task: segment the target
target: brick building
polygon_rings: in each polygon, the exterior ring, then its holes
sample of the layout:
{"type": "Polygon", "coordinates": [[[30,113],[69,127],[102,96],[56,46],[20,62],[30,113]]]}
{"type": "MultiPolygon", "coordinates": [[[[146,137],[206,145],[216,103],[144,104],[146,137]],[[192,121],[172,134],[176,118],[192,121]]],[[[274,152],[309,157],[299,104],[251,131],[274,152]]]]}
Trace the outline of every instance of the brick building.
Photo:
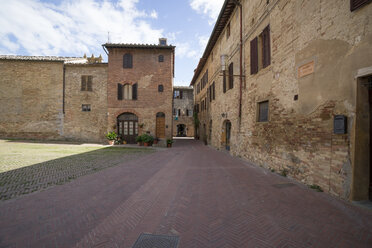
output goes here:
{"type": "Polygon", "coordinates": [[[200,124],[196,133],[214,147],[229,150],[231,154],[242,157],[258,165],[289,176],[309,185],[318,185],[324,190],[345,199],[356,200],[364,200],[371,199],[372,193],[371,144],[371,127],[372,43],[372,25],[369,24],[372,16],[372,4],[365,0],[337,1],[339,0],[319,1],[272,0],[268,1],[252,0],[226,0],[221,11],[204,53],[198,65],[191,83],[194,87],[195,106],[200,124]]]}
{"type": "Polygon", "coordinates": [[[130,143],[134,143],[137,135],[146,132],[163,139],[172,137],[172,103],[175,47],[167,45],[165,39],[160,40],[165,43],[157,45],[147,45],[105,44],[108,53],[109,63],[102,63],[102,58],[87,57],[77,58],[37,56],[0,56],[0,138],[24,138],[54,140],[66,140],[90,142],[106,142],[105,134],[109,131],[116,131],[130,143]]]}
{"type": "Polygon", "coordinates": [[[193,101],[194,103],[193,89],[192,87],[176,86],[175,85],[173,95],[173,136],[182,137],[194,137],[194,129],[193,112],[194,106],[193,101]]]}

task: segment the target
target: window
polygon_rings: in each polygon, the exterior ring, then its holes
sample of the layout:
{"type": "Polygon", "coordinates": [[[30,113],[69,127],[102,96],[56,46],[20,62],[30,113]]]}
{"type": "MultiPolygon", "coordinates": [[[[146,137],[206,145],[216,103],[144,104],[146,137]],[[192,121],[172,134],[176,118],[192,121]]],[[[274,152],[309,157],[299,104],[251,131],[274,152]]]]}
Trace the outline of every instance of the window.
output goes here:
{"type": "Polygon", "coordinates": [[[353,11],[371,2],[371,0],[350,0],[350,10],[353,11]]]}
{"type": "Polygon", "coordinates": [[[215,100],[215,82],[213,82],[212,85],[212,100],[215,100]]]}
{"type": "Polygon", "coordinates": [[[118,86],[118,100],[137,100],[137,91],[138,87],[137,83],[132,85],[130,84],[124,84],[124,85],[119,83],[118,86]]]}
{"type": "Polygon", "coordinates": [[[227,71],[223,70],[223,93],[227,92],[226,91],[226,72],[227,71]]]}
{"type": "Polygon", "coordinates": [[[164,89],[163,85],[158,85],[158,92],[163,92],[164,90],[164,89]]]}
{"type": "Polygon", "coordinates": [[[159,55],[158,58],[158,62],[164,62],[164,56],[163,55],[159,55]]]}
{"type": "Polygon", "coordinates": [[[124,55],[123,60],[123,68],[133,68],[133,59],[132,54],[131,54],[128,53],[124,55]]]}
{"type": "Polygon", "coordinates": [[[175,90],[174,93],[174,99],[182,99],[183,97],[183,91],[179,90],[175,90]]]}
{"type": "Polygon", "coordinates": [[[173,115],[176,116],[176,109],[174,107],[173,111],[173,115]]]}
{"type": "Polygon", "coordinates": [[[228,89],[232,89],[234,85],[234,79],[233,64],[232,62],[229,66],[228,70],[229,70],[228,80],[229,82],[228,89]]]}
{"type": "Polygon", "coordinates": [[[82,111],[85,112],[90,112],[91,110],[91,105],[89,104],[82,104],[82,111]]]}
{"type": "Polygon", "coordinates": [[[230,36],[230,30],[231,32],[230,27],[230,23],[228,23],[226,30],[226,38],[228,39],[230,36]]]}
{"type": "Polygon", "coordinates": [[[266,122],[268,121],[269,107],[269,101],[258,102],[258,116],[257,121],[260,122],[266,122]]]}
{"type": "Polygon", "coordinates": [[[181,109],[178,109],[178,116],[181,116],[181,109]]]}
{"type": "Polygon", "coordinates": [[[265,68],[271,64],[270,33],[270,26],[268,25],[259,36],[254,38],[250,43],[251,69],[251,73],[252,75],[257,73],[260,69],[265,68]]]}
{"type": "Polygon", "coordinates": [[[186,109],[186,116],[189,116],[189,111],[190,110],[186,109]]]}
{"type": "Polygon", "coordinates": [[[85,75],[81,76],[81,91],[92,91],[93,76],[88,76],[85,75]]]}

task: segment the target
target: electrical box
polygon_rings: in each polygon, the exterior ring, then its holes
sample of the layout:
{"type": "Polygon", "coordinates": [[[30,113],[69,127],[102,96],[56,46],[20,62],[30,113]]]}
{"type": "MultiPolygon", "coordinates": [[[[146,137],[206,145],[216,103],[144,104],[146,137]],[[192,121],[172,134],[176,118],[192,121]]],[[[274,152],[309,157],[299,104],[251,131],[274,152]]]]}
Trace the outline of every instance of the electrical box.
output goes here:
{"type": "Polygon", "coordinates": [[[334,134],[346,134],[347,132],[347,117],[343,115],[337,115],[335,116],[334,117],[334,134]]]}

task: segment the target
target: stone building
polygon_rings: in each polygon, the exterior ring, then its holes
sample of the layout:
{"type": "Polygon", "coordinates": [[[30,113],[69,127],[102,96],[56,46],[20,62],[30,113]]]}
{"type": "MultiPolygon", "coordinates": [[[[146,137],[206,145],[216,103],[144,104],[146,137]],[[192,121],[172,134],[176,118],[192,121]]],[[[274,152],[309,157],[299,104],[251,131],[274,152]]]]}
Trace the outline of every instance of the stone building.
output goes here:
{"type": "Polygon", "coordinates": [[[194,103],[193,89],[192,87],[176,86],[174,87],[173,96],[173,137],[194,137],[194,129],[193,112],[194,106],[193,101],[194,103]]]}
{"type": "Polygon", "coordinates": [[[172,102],[174,67],[174,51],[175,47],[167,45],[165,40],[161,39],[159,45],[116,44],[105,44],[104,46],[108,52],[108,124],[108,128],[116,131],[129,143],[135,143],[135,139],[138,134],[148,133],[160,139],[165,143],[165,138],[172,138],[172,102]]]}
{"type": "Polygon", "coordinates": [[[174,65],[174,46],[167,46],[165,38],[160,40],[165,43],[157,45],[109,44],[104,45],[108,52],[109,63],[102,63],[102,57],[85,57],[80,58],[29,56],[0,56],[0,138],[9,138],[59,140],[66,140],[86,142],[106,142],[105,134],[109,131],[117,131],[128,143],[134,143],[137,135],[146,132],[163,139],[172,137],[172,104],[174,65]]]}
{"type": "Polygon", "coordinates": [[[198,65],[191,83],[194,87],[195,105],[200,123],[196,132],[216,148],[229,150],[231,154],[242,157],[258,165],[290,177],[309,185],[317,185],[329,193],[351,200],[364,200],[371,199],[372,192],[370,142],[371,111],[372,59],[372,4],[364,0],[339,1],[335,0],[323,1],[267,0],[238,1],[226,0],[221,11],[204,53],[198,65]]]}

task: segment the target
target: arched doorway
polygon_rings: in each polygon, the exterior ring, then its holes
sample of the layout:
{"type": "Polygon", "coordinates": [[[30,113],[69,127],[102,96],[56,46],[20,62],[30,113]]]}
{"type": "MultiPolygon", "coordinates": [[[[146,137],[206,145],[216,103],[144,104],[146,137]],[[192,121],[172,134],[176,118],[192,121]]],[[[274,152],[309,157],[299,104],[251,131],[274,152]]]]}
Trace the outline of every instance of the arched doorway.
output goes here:
{"type": "Polygon", "coordinates": [[[156,137],[159,138],[165,138],[165,114],[161,112],[160,112],[156,114],[156,137]]]}
{"type": "Polygon", "coordinates": [[[185,137],[187,134],[186,129],[186,125],[182,124],[178,124],[177,127],[177,137],[185,137]]]}
{"type": "Polygon", "coordinates": [[[138,118],[135,114],[131,113],[123,113],[117,117],[117,121],[118,135],[129,144],[133,144],[136,143],[136,138],[138,135],[138,118]]]}
{"type": "Polygon", "coordinates": [[[223,124],[221,136],[221,143],[224,148],[229,151],[230,150],[230,146],[231,130],[231,122],[229,120],[225,120],[223,124]]]}

